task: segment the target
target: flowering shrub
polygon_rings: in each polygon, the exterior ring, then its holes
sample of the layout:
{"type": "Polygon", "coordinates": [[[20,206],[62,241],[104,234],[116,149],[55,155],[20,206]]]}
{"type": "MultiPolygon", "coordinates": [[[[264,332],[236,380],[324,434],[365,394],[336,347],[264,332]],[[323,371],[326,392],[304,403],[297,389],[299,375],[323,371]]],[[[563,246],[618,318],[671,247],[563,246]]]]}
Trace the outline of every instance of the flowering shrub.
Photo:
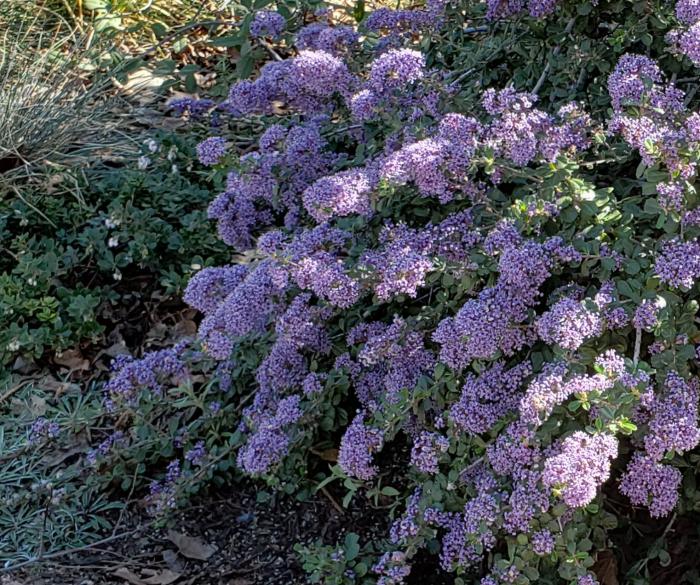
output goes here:
{"type": "MultiPolygon", "coordinates": [[[[700,272],[700,227],[694,183],[700,136],[691,96],[673,83],[653,57],[630,52],[593,72],[592,99],[569,101],[570,83],[548,78],[550,63],[524,84],[491,86],[474,99],[470,69],[448,62],[457,23],[484,15],[494,36],[513,27],[535,44],[541,31],[565,19],[564,37],[583,34],[586,25],[632,9],[632,3],[500,2],[455,7],[433,0],[416,11],[379,9],[360,23],[359,34],[322,16],[298,32],[298,51],[264,65],[254,80],[237,82],[219,108],[236,121],[254,118],[263,122],[256,148],[240,155],[227,145],[225,131],[199,145],[200,162],[226,174],[226,188],[208,207],[222,239],[241,255],[234,264],[200,271],[190,281],[184,299],[203,314],[196,343],[134,361],[121,360],[105,389],[110,408],[138,419],[156,402],[187,393],[198,429],[220,401],[238,425],[202,438],[191,435],[151,491],[155,509],[176,505],[186,482],[226,461],[243,472],[290,490],[323,468],[310,455],[337,446],[337,463],[320,486],[340,478],[352,497],[391,481],[397,486],[383,495],[403,499],[403,506],[373,562],[354,562],[338,565],[327,548],[303,554],[315,582],[403,584],[415,559],[426,552],[438,556],[441,569],[483,585],[507,583],[596,583],[593,566],[617,521],[606,495],[618,492],[656,518],[693,507],[695,495],[679,499],[681,482],[693,480],[695,462],[686,455],[699,444],[697,360],[696,287],[700,272]],[[196,364],[208,363],[207,380],[200,394],[194,388],[196,364]],[[598,101],[597,88],[607,86],[606,109],[587,110],[598,101]]],[[[670,31],[694,21],[691,3],[679,2],[676,17],[668,6],[648,15],[670,31]]],[[[254,36],[278,37],[280,20],[266,13],[255,19],[254,36]]],[[[651,54],[653,41],[613,36],[619,48],[630,44],[651,54]]]]}

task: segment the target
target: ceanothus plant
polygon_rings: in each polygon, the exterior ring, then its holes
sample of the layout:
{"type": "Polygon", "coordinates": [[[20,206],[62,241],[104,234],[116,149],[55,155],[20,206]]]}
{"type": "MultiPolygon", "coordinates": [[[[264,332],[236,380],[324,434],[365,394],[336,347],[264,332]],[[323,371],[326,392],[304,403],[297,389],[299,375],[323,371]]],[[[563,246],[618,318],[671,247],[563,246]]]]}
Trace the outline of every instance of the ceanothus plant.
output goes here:
{"type": "MultiPolygon", "coordinates": [[[[203,314],[196,344],[153,354],[140,361],[120,360],[106,389],[112,409],[138,413],[143,395],[167,395],[167,386],[191,383],[193,359],[210,362],[208,386],[238,419],[227,441],[183,439],[183,459],[172,459],[164,479],[152,485],[152,503],[160,510],[177,504],[179,484],[232,453],[239,470],[281,487],[297,486],[316,447],[338,447],[337,460],[325,482],[341,478],[354,494],[387,478],[402,487],[406,503],[373,565],[315,577],[329,583],[402,584],[420,550],[437,554],[441,569],[482,585],[540,583],[596,584],[591,567],[616,519],[605,507],[604,485],[659,518],[687,505],[678,498],[683,475],[695,473],[681,457],[699,444],[696,295],[700,273],[700,218],[694,186],[700,143],[700,117],[688,109],[689,99],[648,55],[625,53],[608,76],[610,119],[573,100],[553,109],[539,105],[536,93],[509,86],[487,88],[476,101],[464,98],[468,76],[435,67],[454,6],[434,0],[418,10],[379,10],[366,17],[358,31],[322,16],[299,31],[288,58],[267,62],[254,79],[236,83],[219,109],[235,119],[255,119],[264,123],[255,148],[239,156],[227,143],[225,131],[199,144],[200,163],[226,173],[226,186],[208,208],[222,239],[239,254],[232,265],[201,270],[190,282],[184,299],[203,314]],[[636,174],[628,162],[637,152],[641,159],[636,174]],[[401,472],[386,464],[388,457],[401,460],[401,472]]],[[[535,29],[579,2],[489,0],[485,5],[459,5],[507,29],[512,18],[535,29]]],[[[692,37],[700,13],[693,1],[677,4],[676,31],[668,40],[694,60],[692,37]]],[[[254,36],[279,37],[281,20],[267,12],[254,19],[254,36]]],[[[610,10],[602,0],[578,11],[610,10]]]]}

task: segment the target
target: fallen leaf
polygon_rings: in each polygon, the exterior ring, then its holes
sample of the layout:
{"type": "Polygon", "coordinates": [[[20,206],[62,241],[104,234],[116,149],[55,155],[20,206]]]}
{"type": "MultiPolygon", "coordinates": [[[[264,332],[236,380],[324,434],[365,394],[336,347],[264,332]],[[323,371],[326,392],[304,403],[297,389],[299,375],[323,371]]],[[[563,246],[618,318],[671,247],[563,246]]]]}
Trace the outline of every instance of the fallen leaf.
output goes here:
{"type": "Polygon", "coordinates": [[[86,437],[83,433],[76,435],[74,443],[66,448],[56,448],[50,451],[41,460],[44,465],[48,467],[54,467],[63,463],[76,455],[84,454],[90,448],[86,437]]]}
{"type": "Polygon", "coordinates": [[[46,413],[47,409],[47,405],[45,399],[39,396],[33,395],[30,402],[29,409],[30,412],[33,417],[38,417],[42,416],[46,413]]]}
{"type": "Polygon", "coordinates": [[[181,554],[188,558],[198,560],[206,560],[212,556],[216,550],[214,546],[206,544],[198,538],[189,536],[170,530],[167,537],[178,549],[181,554]]]}
{"type": "Polygon", "coordinates": [[[162,556],[164,561],[172,571],[177,572],[181,572],[183,568],[182,564],[178,558],[177,554],[174,550],[168,549],[163,551],[162,556]]]}
{"type": "Polygon", "coordinates": [[[154,342],[161,341],[165,339],[168,333],[168,328],[166,324],[159,322],[154,325],[146,334],[146,342],[150,344],[154,342]]]}
{"type": "Polygon", "coordinates": [[[181,340],[184,338],[194,337],[197,331],[197,327],[196,323],[192,320],[187,319],[178,322],[173,328],[170,334],[170,339],[176,342],[181,340]]]}
{"type": "Polygon", "coordinates": [[[142,581],[148,585],[168,585],[174,582],[181,577],[181,573],[172,571],[168,569],[162,570],[162,572],[142,580],[142,581]]]}
{"type": "Polygon", "coordinates": [[[142,579],[131,571],[126,567],[120,567],[114,571],[113,575],[122,579],[134,585],[143,585],[146,583],[142,579]]]}
{"type": "Polygon", "coordinates": [[[320,458],[325,461],[332,462],[337,462],[338,458],[339,450],[335,448],[331,448],[320,452],[320,458]]]}
{"type": "Polygon", "coordinates": [[[611,550],[603,550],[598,553],[596,561],[592,569],[601,585],[619,585],[619,581],[617,576],[618,572],[617,561],[611,550]]]}
{"type": "Polygon", "coordinates": [[[48,375],[40,379],[36,384],[37,387],[43,390],[54,392],[56,397],[59,397],[68,393],[80,393],[80,386],[77,384],[66,382],[62,382],[48,375]]]}
{"type": "Polygon", "coordinates": [[[56,354],[53,361],[57,364],[68,368],[72,371],[83,371],[89,369],[91,363],[82,354],[79,349],[69,349],[56,354]]]}
{"type": "Polygon", "coordinates": [[[18,356],[13,363],[12,370],[22,375],[27,375],[38,370],[39,368],[33,360],[28,360],[22,357],[23,356],[18,356]]]}

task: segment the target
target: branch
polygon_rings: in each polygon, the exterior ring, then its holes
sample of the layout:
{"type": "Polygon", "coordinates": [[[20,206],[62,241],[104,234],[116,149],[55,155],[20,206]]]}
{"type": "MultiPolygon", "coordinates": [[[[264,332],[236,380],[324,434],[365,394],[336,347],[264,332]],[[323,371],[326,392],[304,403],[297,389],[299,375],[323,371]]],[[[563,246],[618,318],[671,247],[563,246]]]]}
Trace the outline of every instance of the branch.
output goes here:
{"type": "MultiPolygon", "coordinates": [[[[543,71],[535,86],[532,91],[533,94],[537,94],[544,83],[551,68],[551,59],[557,56],[561,51],[562,43],[559,43],[554,49],[550,58],[547,62],[543,71]]],[[[572,17],[567,24],[564,33],[565,38],[571,31],[575,23],[576,17],[572,17]]]]}

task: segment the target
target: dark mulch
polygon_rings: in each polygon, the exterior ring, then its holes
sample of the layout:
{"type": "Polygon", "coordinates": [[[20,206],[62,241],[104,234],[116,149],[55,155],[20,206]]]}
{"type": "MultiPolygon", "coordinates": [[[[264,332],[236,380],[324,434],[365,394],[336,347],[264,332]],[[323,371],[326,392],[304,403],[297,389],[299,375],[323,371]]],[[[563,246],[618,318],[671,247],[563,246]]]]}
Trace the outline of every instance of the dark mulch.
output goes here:
{"type": "Polygon", "coordinates": [[[368,506],[356,505],[341,514],[330,499],[320,494],[305,502],[300,502],[290,496],[275,492],[267,502],[258,502],[259,487],[251,482],[232,487],[231,493],[214,495],[211,500],[181,511],[167,527],[148,526],[141,517],[134,516],[125,518],[119,533],[126,532],[128,536],[82,551],[48,559],[16,571],[4,585],[99,585],[132,583],[138,585],[291,585],[307,583],[293,547],[295,543],[311,543],[320,538],[330,544],[342,539],[345,532],[354,531],[366,537],[382,538],[387,529],[368,506]],[[213,547],[215,551],[204,561],[186,558],[168,538],[169,530],[194,539],[187,542],[195,552],[213,547]]]}

